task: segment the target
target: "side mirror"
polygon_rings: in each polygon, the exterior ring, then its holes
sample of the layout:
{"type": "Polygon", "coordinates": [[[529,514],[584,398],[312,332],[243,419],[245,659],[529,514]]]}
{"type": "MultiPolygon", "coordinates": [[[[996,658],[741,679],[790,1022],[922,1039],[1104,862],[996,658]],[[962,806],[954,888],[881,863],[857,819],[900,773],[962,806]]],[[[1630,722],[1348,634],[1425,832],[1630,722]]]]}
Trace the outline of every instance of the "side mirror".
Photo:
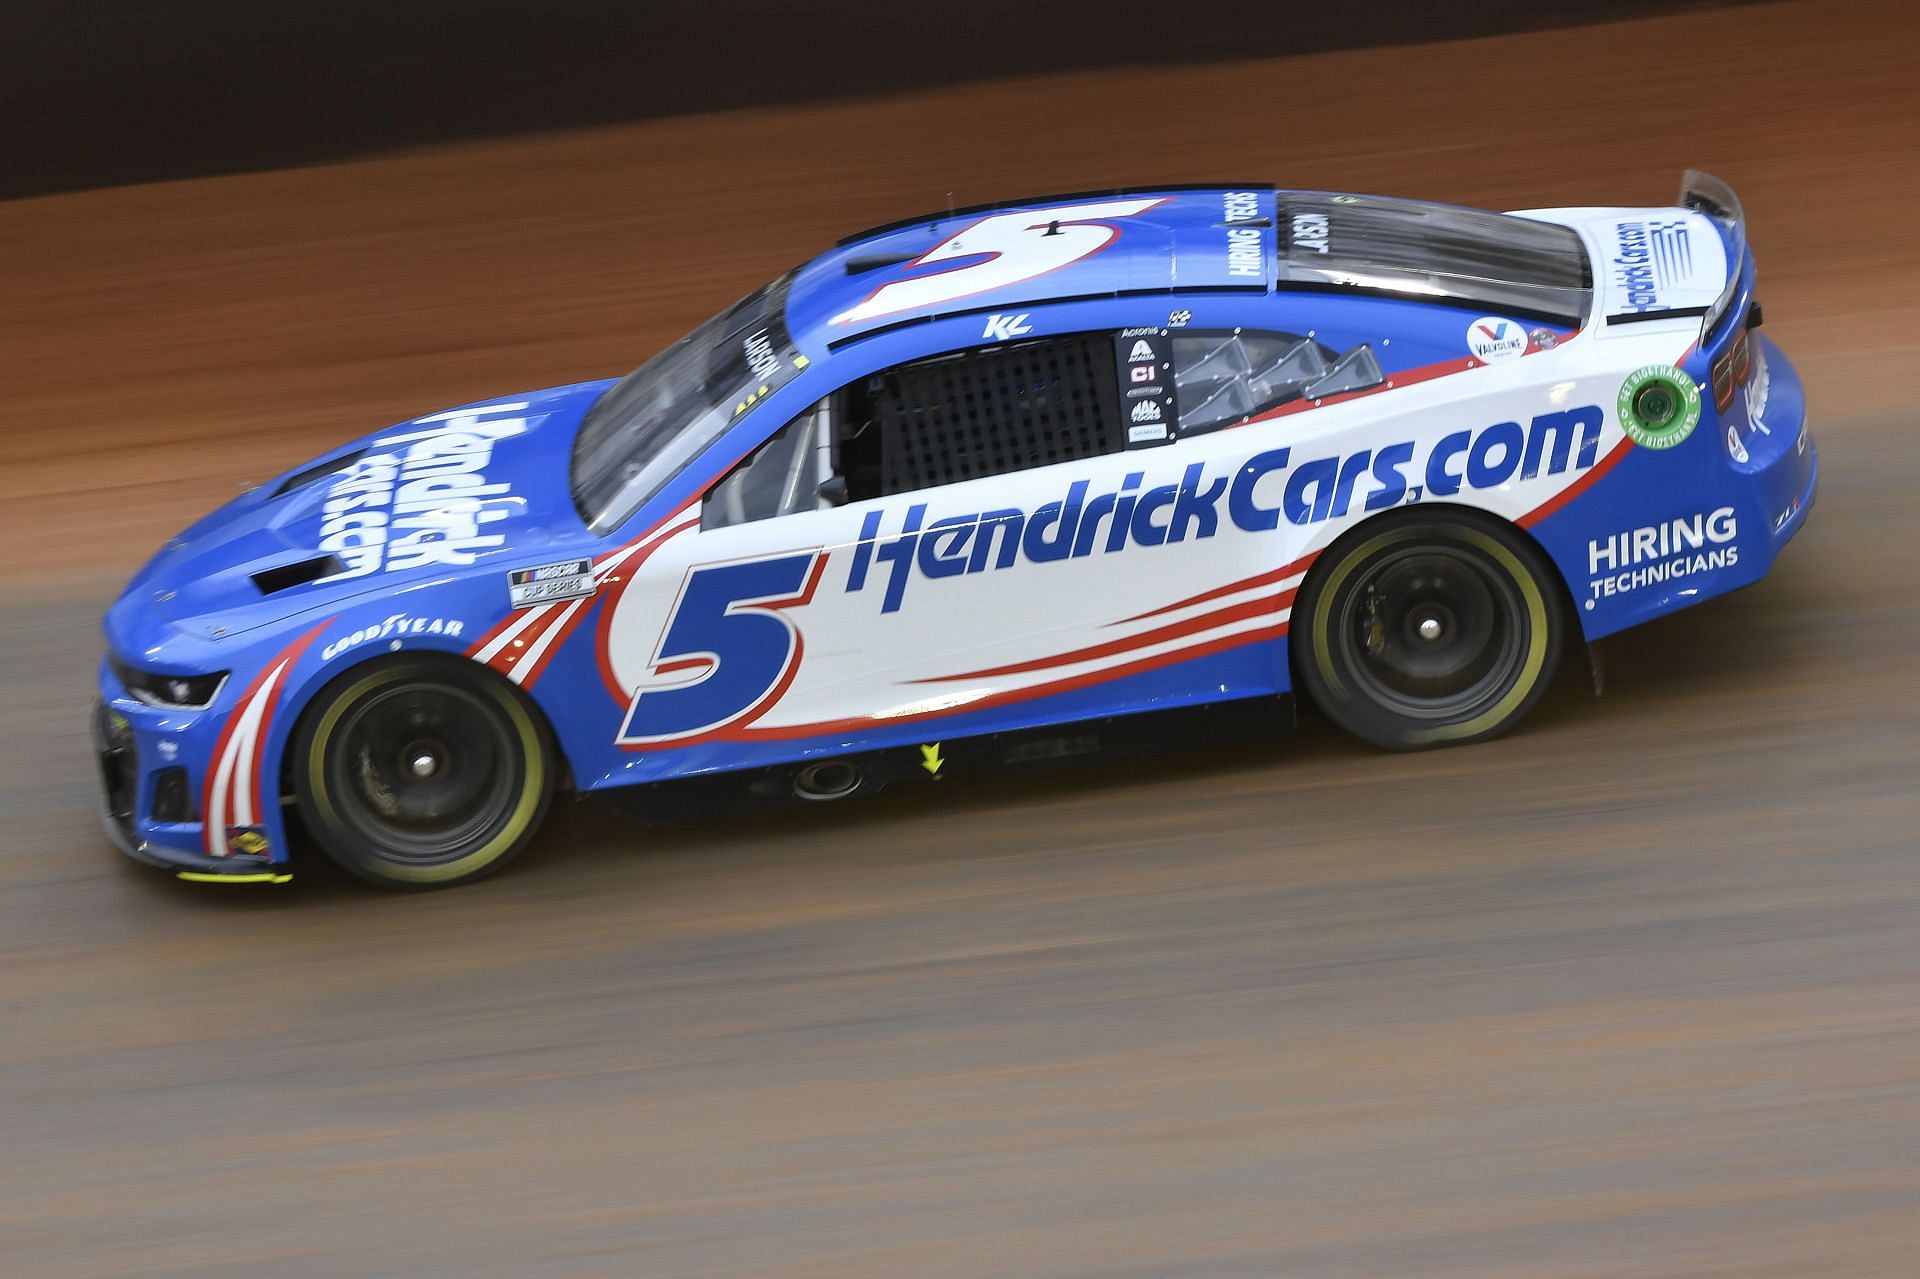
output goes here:
{"type": "Polygon", "coordinates": [[[820,500],[828,507],[838,507],[846,504],[849,499],[849,492],[846,477],[834,475],[822,482],[817,488],[816,493],[820,500]]]}

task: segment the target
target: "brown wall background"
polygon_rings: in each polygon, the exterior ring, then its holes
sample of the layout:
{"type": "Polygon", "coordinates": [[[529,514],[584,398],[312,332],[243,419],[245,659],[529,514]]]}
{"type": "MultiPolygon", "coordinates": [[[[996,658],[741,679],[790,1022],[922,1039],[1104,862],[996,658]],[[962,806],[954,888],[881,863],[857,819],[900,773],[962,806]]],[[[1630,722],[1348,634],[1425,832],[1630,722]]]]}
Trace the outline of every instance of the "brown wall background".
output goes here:
{"type": "Polygon", "coordinates": [[[937,4],[868,0],[809,5],[770,0],[652,4],[633,0],[336,0],[328,4],[249,0],[8,0],[0,9],[0,120],[6,120],[0,199],[60,190],[286,166],[399,147],[708,110],[871,94],[966,80],[1079,68],[1249,57],[1458,38],[1706,7],[1709,0],[1533,0],[1525,5],[1442,4],[1427,0],[1376,0],[1360,5],[1277,2],[1184,7],[1157,0],[1114,0],[1098,5],[982,0],[937,4]]]}

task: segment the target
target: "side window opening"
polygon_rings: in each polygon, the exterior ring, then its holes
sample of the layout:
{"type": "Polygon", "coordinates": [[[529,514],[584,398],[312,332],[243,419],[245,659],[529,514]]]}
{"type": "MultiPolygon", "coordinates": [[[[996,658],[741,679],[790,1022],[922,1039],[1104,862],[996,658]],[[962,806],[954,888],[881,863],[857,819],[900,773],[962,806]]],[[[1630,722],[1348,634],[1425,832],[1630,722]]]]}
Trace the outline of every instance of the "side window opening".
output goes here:
{"type": "Polygon", "coordinates": [[[1365,343],[1339,355],[1308,337],[1283,333],[1244,331],[1178,333],[1172,340],[1180,436],[1215,431],[1298,399],[1314,398],[1378,385],[1385,378],[1370,348],[1365,343]]]}
{"type": "Polygon", "coordinates": [[[835,395],[835,460],[837,473],[846,479],[848,499],[856,501],[1117,452],[1127,446],[1110,333],[1093,333],[982,347],[905,364],[862,379],[835,395]]]}
{"type": "Polygon", "coordinates": [[[1365,343],[1339,354],[1309,337],[1266,331],[1130,331],[1076,334],[980,347],[906,363],[860,379],[812,405],[732,469],[703,499],[702,529],[719,528],[1128,450],[1222,429],[1295,400],[1364,389],[1385,380],[1377,360],[1365,343]],[[1172,364],[1171,388],[1161,372],[1172,364]]]}
{"type": "Polygon", "coordinates": [[[829,480],[832,474],[827,448],[831,396],[800,414],[739,464],[708,492],[702,503],[701,529],[724,527],[813,510],[835,504],[829,480]]]}

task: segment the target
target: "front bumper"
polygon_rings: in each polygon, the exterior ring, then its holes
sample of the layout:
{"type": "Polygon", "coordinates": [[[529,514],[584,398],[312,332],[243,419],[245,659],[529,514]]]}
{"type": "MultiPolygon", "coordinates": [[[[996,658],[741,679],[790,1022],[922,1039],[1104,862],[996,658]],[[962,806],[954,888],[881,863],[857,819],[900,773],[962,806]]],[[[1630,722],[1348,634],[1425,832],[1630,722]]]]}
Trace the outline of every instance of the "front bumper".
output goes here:
{"type": "Polygon", "coordinates": [[[93,748],[101,782],[101,815],[107,835],[116,848],[138,862],[173,872],[177,878],[198,882],[239,883],[284,883],[292,879],[287,867],[264,854],[233,851],[218,857],[205,853],[205,829],[192,805],[191,771],[180,743],[208,727],[185,722],[126,697],[103,662],[101,695],[95,700],[89,717],[93,748]],[[178,773],[179,795],[168,796],[163,774],[178,773]],[[155,759],[166,742],[174,760],[155,759]],[[179,812],[182,796],[189,808],[179,812]]]}

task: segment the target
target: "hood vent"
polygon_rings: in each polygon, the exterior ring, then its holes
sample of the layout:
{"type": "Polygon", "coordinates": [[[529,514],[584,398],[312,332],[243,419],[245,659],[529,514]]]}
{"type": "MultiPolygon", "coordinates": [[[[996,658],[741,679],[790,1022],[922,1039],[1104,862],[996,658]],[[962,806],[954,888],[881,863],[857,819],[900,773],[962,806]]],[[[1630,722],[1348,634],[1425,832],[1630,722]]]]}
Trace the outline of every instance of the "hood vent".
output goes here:
{"type": "Polygon", "coordinates": [[[317,480],[347,469],[368,451],[363,447],[312,465],[292,475],[276,488],[271,496],[276,498],[303,487],[317,480]]]}
{"type": "Polygon", "coordinates": [[[263,595],[271,595],[299,586],[308,584],[345,571],[346,565],[338,556],[331,554],[262,570],[250,576],[263,595]]]}

